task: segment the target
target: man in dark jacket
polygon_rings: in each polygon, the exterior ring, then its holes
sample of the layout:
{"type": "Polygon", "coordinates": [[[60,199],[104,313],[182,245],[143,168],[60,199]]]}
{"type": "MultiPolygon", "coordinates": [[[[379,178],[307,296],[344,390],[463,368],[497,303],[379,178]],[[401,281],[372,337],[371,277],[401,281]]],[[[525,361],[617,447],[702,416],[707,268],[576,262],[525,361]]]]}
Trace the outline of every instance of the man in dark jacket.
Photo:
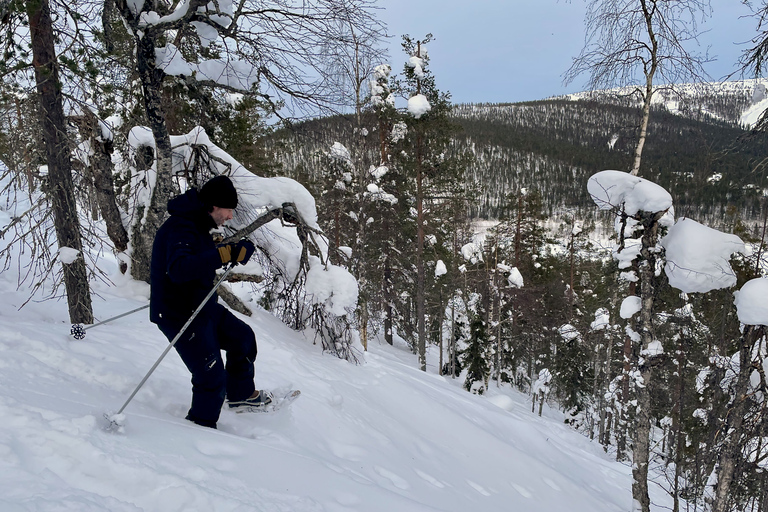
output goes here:
{"type": "MultiPolygon", "coordinates": [[[[150,273],[150,318],[170,341],[174,338],[214,286],[216,270],[227,264],[245,264],[254,251],[254,245],[246,238],[237,243],[216,245],[209,232],[232,218],[233,210],[237,205],[237,191],[227,176],[215,176],[198,190],[192,189],[170,200],[167,205],[170,216],[159,229],[154,241],[150,273]]],[[[251,328],[219,303],[215,293],[175,344],[175,348],[192,375],[192,403],[187,418],[197,424],[215,429],[225,398],[229,400],[229,408],[262,406],[272,402],[271,393],[254,389],[254,363],[257,353],[255,336],[251,328]],[[221,355],[221,349],[227,352],[225,367],[221,355]]]]}

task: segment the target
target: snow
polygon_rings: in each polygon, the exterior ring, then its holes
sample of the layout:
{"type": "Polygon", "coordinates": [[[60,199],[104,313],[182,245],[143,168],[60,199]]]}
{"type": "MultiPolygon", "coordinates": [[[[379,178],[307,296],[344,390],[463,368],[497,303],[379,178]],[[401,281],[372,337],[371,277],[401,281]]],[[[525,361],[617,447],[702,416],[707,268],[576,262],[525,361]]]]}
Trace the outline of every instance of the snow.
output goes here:
{"type": "Polygon", "coordinates": [[[535,395],[539,394],[548,395],[550,391],[549,385],[552,379],[552,373],[546,368],[542,368],[538,373],[538,377],[533,386],[533,392],[535,395]]]}
{"type": "Polygon", "coordinates": [[[341,142],[334,142],[331,147],[330,154],[332,158],[341,160],[346,161],[351,161],[351,156],[349,151],[341,142]]]}
{"type": "Polygon", "coordinates": [[[629,268],[632,264],[632,262],[640,253],[642,246],[641,240],[637,239],[625,239],[625,246],[620,252],[618,246],[613,253],[613,257],[618,263],[618,267],[621,269],[629,268]]]}
{"type": "MultiPolygon", "coordinates": [[[[209,80],[226,87],[247,91],[260,80],[258,72],[249,62],[232,59],[226,60],[217,59],[203,60],[197,64],[185,60],[180,50],[171,43],[164,47],[155,49],[156,57],[156,67],[168,75],[179,76],[196,76],[198,80],[209,80]]],[[[203,34],[206,40],[213,35],[205,32],[203,34]]]]}
{"type": "MultiPolygon", "coordinates": [[[[596,444],[562,424],[561,418],[546,405],[543,419],[530,414],[528,398],[506,389],[489,389],[489,399],[464,392],[454,380],[418,371],[416,357],[407,351],[372,342],[364,364],[356,366],[328,355],[263,311],[243,320],[254,328],[259,344],[257,384],[273,389],[301,388],[303,395],[287,409],[271,415],[238,415],[224,410],[218,431],[201,428],[183,420],[190,398],[189,375],[174,351],[170,352],[124,412],[124,434],[104,432],[102,415],[118,409],[168,343],[142,312],[90,330],[82,342],[69,338],[65,302],[31,303],[17,311],[24,297],[5,272],[1,279],[0,349],[4,353],[0,375],[0,506],[3,510],[122,511],[248,510],[305,512],[355,510],[374,512],[496,510],[603,512],[626,510],[631,502],[631,468],[613,461],[596,444]]],[[[128,284],[102,290],[94,305],[100,320],[143,304],[128,284]]],[[[656,491],[654,504],[669,500],[656,491]]]]}
{"type": "Polygon", "coordinates": [[[418,56],[411,56],[406,63],[407,66],[413,69],[414,73],[419,79],[423,79],[425,75],[423,70],[424,64],[424,59],[418,56]]]}
{"type": "Polygon", "coordinates": [[[649,343],[647,347],[641,351],[641,356],[658,356],[663,354],[664,352],[662,343],[658,340],[654,340],[649,343]]]}
{"type": "Polygon", "coordinates": [[[386,192],[377,185],[372,183],[367,185],[366,190],[367,190],[366,195],[369,195],[375,200],[383,201],[391,204],[395,204],[398,202],[398,198],[392,194],[386,192]]]}
{"type": "Polygon", "coordinates": [[[641,298],[637,296],[627,296],[622,302],[620,309],[620,317],[624,319],[629,319],[641,310],[641,298]]]}
{"type": "Polygon", "coordinates": [[[58,251],[59,260],[64,264],[70,264],[74,262],[81,253],[80,251],[72,248],[66,247],[60,247],[58,251]]]}
{"type": "Polygon", "coordinates": [[[515,267],[511,267],[509,271],[509,276],[507,277],[507,281],[510,286],[517,288],[522,288],[524,285],[523,278],[519,270],[515,267]]]}
{"type": "Polygon", "coordinates": [[[736,276],[728,261],[733,253],[745,253],[746,247],[738,236],[721,232],[703,225],[690,219],[681,218],[670,228],[668,233],[660,242],[666,251],[665,272],[669,279],[670,285],[686,293],[699,292],[706,292],[716,289],[727,288],[736,285],[736,276]]]}
{"type": "Polygon", "coordinates": [[[388,166],[384,165],[377,166],[379,167],[371,166],[369,173],[373,176],[374,179],[379,180],[386,174],[389,170],[388,166]]]}
{"type": "Polygon", "coordinates": [[[765,300],[768,295],[768,279],[764,278],[756,278],[745,283],[739,291],[734,292],[735,302],[738,317],[740,322],[746,325],[768,325],[768,301],[765,300]]]}
{"type": "MultiPolygon", "coordinates": [[[[88,330],[85,340],[72,339],[66,301],[27,301],[30,289],[17,290],[18,266],[12,266],[0,275],[0,449],[0,510],[18,512],[45,510],[133,512],[142,511],[240,510],[308,512],[364,511],[368,512],[498,510],[612,512],[627,510],[631,504],[631,467],[616,462],[597,444],[563,424],[562,414],[545,403],[543,418],[530,413],[530,398],[505,387],[491,386],[483,397],[462,390],[461,381],[418,370],[418,358],[405,348],[371,340],[362,364],[355,365],[329,355],[253,303],[253,317],[237,316],[253,328],[260,346],[255,368],[257,386],[277,390],[302,389],[302,396],[288,408],[274,414],[252,415],[223,411],[218,431],[199,427],[184,420],[190,398],[189,372],[172,350],[122,413],[123,433],[110,433],[103,429],[167,346],[167,341],[143,311],[88,330]]],[[[94,312],[99,322],[148,303],[149,287],[118,273],[117,262],[106,257],[103,265],[111,281],[94,281],[94,312]]],[[[657,507],[671,507],[671,501],[654,485],[650,496],[657,507]]],[[[240,297],[249,295],[245,284],[233,284],[240,297]]],[[[11,217],[0,211],[0,224],[5,225],[11,217]]]]}
{"type": "Polygon", "coordinates": [[[417,94],[408,99],[407,110],[411,115],[418,119],[419,118],[431,110],[431,106],[427,98],[422,94],[417,94]]]}
{"type": "Polygon", "coordinates": [[[558,331],[563,340],[570,342],[570,341],[577,340],[581,338],[579,331],[571,324],[564,324],[558,328],[558,331]]]}
{"type": "Polygon", "coordinates": [[[607,170],[596,173],[588,181],[587,188],[594,201],[600,209],[610,209],[619,208],[623,205],[628,215],[634,215],[640,211],[649,212],[660,212],[672,209],[672,199],[670,194],[662,187],[648,180],[621,171],[607,170]]]}
{"type": "Polygon", "coordinates": [[[391,132],[390,138],[392,143],[396,143],[404,138],[407,134],[407,124],[401,121],[399,121],[393,125],[391,132]]]}
{"type": "Polygon", "coordinates": [[[319,258],[312,256],[310,260],[310,268],[306,278],[306,293],[313,297],[313,302],[317,304],[323,304],[327,311],[337,316],[343,316],[349,311],[353,311],[357,304],[358,292],[358,286],[356,280],[346,269],[336,266],[322,264],[319,258]]]}
{"type": "Polygon", "coordinates": [[[445,264],[443,260],[439,260],[436,262],[435,271],[435,277],[439,277],[443,275],[447,274],[447,269],[445,264]]]}
{"type": "Polygon", "coordinates": [[[602,330],[610,327],[610,320],[609,311],[605,308],[599,308],[595,313],[595,319],[590,325],[590,330],[595,331],[602,330]]]}
{"type": "Polygon", "coordinates": [[[573,236],[577,236],[582,232],[582,228],[580,224],[578,223],[574,223],[572,228],[571,233],[573,236]]]}
{"type": "Polygon", "coordinates": [[[480,261],[483,261],[483,246],[482,242],[470,242],[461,247],[461,252],[464,260],[472,264],[474,264],[480,261]]]}

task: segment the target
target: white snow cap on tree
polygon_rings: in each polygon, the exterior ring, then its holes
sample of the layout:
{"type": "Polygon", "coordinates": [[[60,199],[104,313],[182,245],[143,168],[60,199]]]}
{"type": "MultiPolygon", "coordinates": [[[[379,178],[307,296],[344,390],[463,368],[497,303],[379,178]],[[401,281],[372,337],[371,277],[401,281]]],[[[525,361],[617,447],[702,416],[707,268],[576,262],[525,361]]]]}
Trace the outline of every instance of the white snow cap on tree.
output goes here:
{"type": "Polygon", "coordinates": [[[582,338],[579,332],[572,324],[564,324],[557,329],[559,333],[564,340],[569,342],[575,340],[582,338]]]}
{"type": "Polygon", "coordinates": [[[507,281],[510,286],[517,288],[522,288],[524,284],[522,276],[517,267],[511,267],[509,270],[509,276],[507,277],[507,281]]]}
{"type": "Polygon", "coordinates": [[[746,325],[761,325],[768,326],[768,279],[764,278],[756,278],[745,283],[739,291],[734,292],[735,304],[740,322],[746,325]]]}
{"type": "Polygon", "coordinates": [[[532,391],[534,395],[540,393],[544,395],[548,395],[550,391],[549,385],[552,379],[552,373],[546,368],[542,368],[538,373],[537,379],[534,384],[532,391]]]}
{"type": "Polygon", "coordinates": [[[407,109],[410,114],[417,119],[431,110],[431,106],[428,100],[425,95],[421,94],[417,94],[409,98],[407,109]]]}
{"type": "MultiPolygon", "coordinates": [[[[609,209],[620,208],[623,204],[628,215],[634,215],[640,211],[651,212],[660,212],[665,211],[672,212],[672,197],[664,188],[652,182],[625,172],[613,170],[607,170],[596,173],[588,181],[587,188],[595,204],[601,209],[609,209]]],[[[659,223],[663,225],[671,225],[673,218],[665,216],[659,223]]]]}
{"type": "Polygon", "coordinates": [[[71,264],[80,256],[81,252],[75,249],[67,247],[60,247],[58,251],[58,257],[60,262],[64,264],[71,264]]]}
{"type": "Polygon", "coordinates": [[[480,261],[483,261],[483,247],[481,243],[470,242],[461,247],[461,252],[464,260],[474,264],[480,261]]]}
{"type": "Polygon", "coordinates": [[[330,150],[330,154],[332,158],[347,161],[351,161],[351,156],[350,152],[342,143],[338,142],[334,142],[330,150]]]}
{"type": "Polygon", "coordinates": [[[620,310],[620,314],[621,318],[625,319],[629,319],[641,310],[641,298],[637,296],[627,296],[622,302],[620,310]]]}
{"type": "Polygon", "coordinates": [[[358,296],[358,285],[354,277],[343,267],[322,264],[319,258],[312,256],[310,260],[310,269],[306,277],[306,293],[312,298],[312,302],[316,304],[322,304],[327,311],[337,316],[342,316],[356,307],[358,296]]]}
{"type": "Polygon", "coordinates": [[[670,285],[686,293],[703,292],[730,287],[736,284],[736,276],[728,261],[734,253],[744,254],[746,250],[745,244],[738,236],[721,232],[703,225],[690,219],[682,218],[670,228],[668,234],[659,242],[666,250],[666,263],[664,269],[669,279],[670,285]]]}
{"type": "Polygon", "coordinates": [[[378,107],[385,104],[389,104],[394,106],[394,98],[390,92],[388,82],[391,71],[391,67],[387,64],[383,64],[375,67],[373,75],[374,79],[369,81],[369,85],[371,96],[371,102],[373,106],[378,107]]]}
{"type": "Polygon", "coordinates": [[[605,329],[610,326],[610,322],[609,311],[605,308],[599,308],[595,313],[595,319],[590,325],[590,330],[596,331],[605,329]]]}
{"type": "Polygon", "coordinates": [[[572,228],[571,233],[573,236],[577,236],[578,235],[582,232],[582,228],[580,224],[578,223],[574,223],[572,228]]]}
{"type": "Polygon", "coordinates": [[[423,70],[424,64],[424,59],[418,56],[413,55],[408,59],[407,65],[414,70],[414,74],[421,80],[425,74],[423,70]]]}
{"type": "Polygon", "coordinates": [[[635,239],[625,239],[625,244],[623,249],[619,253],[617,248],[613,250],[613,257],[618,263],[618,268],[623,269],[631,267],[633,261],[640,253],[642,246],[641,240],[635,239]]]}
{"type": "Polygon", "coordinates": [[[447,269],[445,264],[442,260],[438,260],[436,263],[435,272],[435,277],[439,277],[446,274],[447,273],[447,269]]]}
{"type": "Polygon", "coordinates": [[[178,76],[196,76],[198,80],[209,80],[229,88],[247,91],[255,84],[259,82],[259,71],[246,61],[232,59],[226,60],[220,59],[202,60],[198,63],[186,61],[179,49],[171,43],[164,47],[155,49],[156,57],[156,67],[169,75],[178,76]]]}

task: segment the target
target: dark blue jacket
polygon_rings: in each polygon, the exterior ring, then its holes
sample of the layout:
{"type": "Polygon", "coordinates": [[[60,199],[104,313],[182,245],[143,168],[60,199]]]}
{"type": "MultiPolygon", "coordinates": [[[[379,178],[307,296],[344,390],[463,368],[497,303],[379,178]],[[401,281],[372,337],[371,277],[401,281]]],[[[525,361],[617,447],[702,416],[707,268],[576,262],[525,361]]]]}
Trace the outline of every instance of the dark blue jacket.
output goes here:
{"type": "MultiPolygon", "coordinates": [[[[159,229],[154,240],[150,272],[150,320],[155,323],[161,323],[179,328],[186,322],[213,287],[215,278],[215,271],[223,265],[210,233],[215,223],[198,196],[197,190],[193,189],[168,201],[169,217],[159,229]]],[[[214,293],[199,315],[204,316],[216,307],[217,297],[214,293]]]]}

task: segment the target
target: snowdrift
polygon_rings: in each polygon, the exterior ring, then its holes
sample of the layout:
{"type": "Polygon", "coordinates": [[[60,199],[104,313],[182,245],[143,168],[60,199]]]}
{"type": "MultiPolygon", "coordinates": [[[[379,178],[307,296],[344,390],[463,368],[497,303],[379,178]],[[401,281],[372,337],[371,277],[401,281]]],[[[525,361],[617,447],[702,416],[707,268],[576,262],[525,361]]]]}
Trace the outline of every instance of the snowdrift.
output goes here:
{"type": "MultiPolygon", "coordinates": [[[[257,386],[274,389],[300,388],[303,395],[288,408],[272,414],[237,414],[224,410],[217,430],[201,428],[183,420],[191,395],[188,372],[172,350],[126,410],[125,433],[104,432],[102,415],[119,408],[168,343],[147,317],[146,310],[90,330],[82,341],[71,338],[65,301],[31,302],[19,311],[29,292],[17,290],[11,271],[0,277],[0,511],[309,511],[565,511],[580,512],[623,511],[631,509],[631,468],[615,462],[596,444],[562,424],[555,410],[542,419],[531,413],[528,398],[493,386],[487,398],[463,392],[459,382],[416,370],[417,359],[406,349],[373,343],[359,366],[320,353],[319,348],[263,311],[244,320],[254,327],[259,345],[257,386]]],[[[93,308],[100,321],[147,303],[148,288],[114,275],[115,286],[98,285],[93,308]]],[[[653,502],[659,507],[670,504],[662,490],[654,488],[653,502]]]]}

